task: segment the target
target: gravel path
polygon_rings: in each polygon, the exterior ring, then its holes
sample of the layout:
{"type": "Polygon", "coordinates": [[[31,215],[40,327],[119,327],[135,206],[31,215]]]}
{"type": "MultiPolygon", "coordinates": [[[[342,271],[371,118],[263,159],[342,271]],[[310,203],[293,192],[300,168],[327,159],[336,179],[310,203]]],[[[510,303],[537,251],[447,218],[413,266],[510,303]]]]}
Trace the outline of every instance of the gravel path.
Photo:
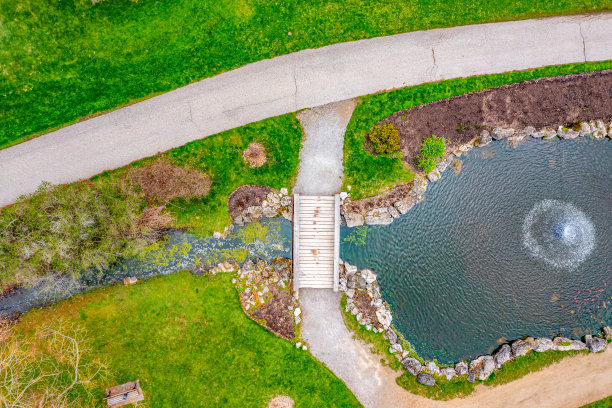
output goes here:
{"type": "Polygon", "coordinates": [[[339,192],[342,184],[343,168],[343,144],[345,131],[357,101],[354,99],[345,101],[334,103],[300,112],[297,116],[304,130],[305,138],[300,153],[300,163],[296,185],[293,190],[294,193],[305,195],[332,195],[339,192]]]}
{"type": "Polygon", "coordinates": [[[440,407],[457,408],[507,408],[575,408],[609,396],[612,391],[612,347],[599,354],[589,354],[569,357],[540,371],[529,374],[511,383],[495,387],[478,386],[474,393],[465,398],[448,401],[434,401],[409,393],[396,384],[397,373],[380,363],[380,357],[372,354],[366,344],[353,338],[344,323],[340,310],[340,294],[324,289],[300,289],[300,305],[303,315],[302,336],[309,346],[312,354],[330,368],[336,375],[342,379],[366,408],[440,407]]]}
{"type": "Polygon", "coordinates": [[[55,183],[66,183],[94,175],[219,132],[266,118],[386,90],[446,79],[527,69],[549,65],[612,59],[612,13],[594,14],[465,26],[430,30],[344,43],[299,52],[257,62],[61,129],[4,150],[0,150],[0,206],[11,203],[21,194],[34,191],[43,180],[55,183]]]}

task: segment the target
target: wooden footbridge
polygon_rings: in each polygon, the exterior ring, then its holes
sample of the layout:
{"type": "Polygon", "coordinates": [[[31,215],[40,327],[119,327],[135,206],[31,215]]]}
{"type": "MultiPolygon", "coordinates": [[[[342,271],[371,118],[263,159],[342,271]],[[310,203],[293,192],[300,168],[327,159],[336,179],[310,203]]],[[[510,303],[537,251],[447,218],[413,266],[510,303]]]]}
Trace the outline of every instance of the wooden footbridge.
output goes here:
{"type": "Polygon", "coordinates": [[[340,225],[340,200],[338,195],[332,196],[306,196],[294,195],[293,252],[293,290],[296,291],[301,288],[327,288],[338,291],[339,243],[340,235],[339,231],[340,225]]]}

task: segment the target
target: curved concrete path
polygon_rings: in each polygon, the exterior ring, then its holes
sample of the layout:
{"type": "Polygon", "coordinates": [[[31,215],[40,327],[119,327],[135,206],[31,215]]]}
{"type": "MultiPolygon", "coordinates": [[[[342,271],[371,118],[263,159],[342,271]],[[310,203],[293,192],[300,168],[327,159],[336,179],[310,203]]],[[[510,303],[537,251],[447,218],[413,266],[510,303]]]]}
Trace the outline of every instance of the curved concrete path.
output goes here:
{"type": "Polygon", "coordinates": [[[494,387],[479,385],[473,393],[464,398],[447,401],[435,401],[409,393],[394,382],[399,373],[380,363],[380,356],[371,353],[369,346],[353,338],[344,323],[340,310],[340,294],[324,289],[300,289],[300,304],[303,320],[302,335],[309,345],[311,353],[326,365],[345,382],[365,408],[405,408],[409,407],[428,408],[575,408],[609,396],[612,391],[612,347],[599,354],[590,354],[568,357],[553,365],[507,384],[494,387]]]}
{"type": "Polygon", "coordinates": [[[222,131],[266,118],[385,90],[445,79],[526,69],[549,65],[612,59],[612,13],[605,13],[466,26],[409,33],[333,45],[313,50],[307,50],[251,64],[86,121],[66,127],[4,150],[0,150],[0,206],[11,203],[21,194],[31,192],[43,181],[64,183],[92,176],[105,170],[120,167],[140,158],[152,155],[222,131]]]}

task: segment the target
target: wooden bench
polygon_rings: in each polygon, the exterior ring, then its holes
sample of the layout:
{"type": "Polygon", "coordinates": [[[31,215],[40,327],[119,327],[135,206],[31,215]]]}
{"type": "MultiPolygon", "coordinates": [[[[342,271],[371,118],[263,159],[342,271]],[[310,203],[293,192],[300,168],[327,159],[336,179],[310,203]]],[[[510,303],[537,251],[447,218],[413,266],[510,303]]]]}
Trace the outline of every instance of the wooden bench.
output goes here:
{"type": "Polygon", "coordinates": [[[115,386],[108,389],[106,389],[106,395],[105,399],[109,407],[120,407],[129,404],[135,403],[144,400],[144,395],[138,381],[137,381],[115,386]]]}

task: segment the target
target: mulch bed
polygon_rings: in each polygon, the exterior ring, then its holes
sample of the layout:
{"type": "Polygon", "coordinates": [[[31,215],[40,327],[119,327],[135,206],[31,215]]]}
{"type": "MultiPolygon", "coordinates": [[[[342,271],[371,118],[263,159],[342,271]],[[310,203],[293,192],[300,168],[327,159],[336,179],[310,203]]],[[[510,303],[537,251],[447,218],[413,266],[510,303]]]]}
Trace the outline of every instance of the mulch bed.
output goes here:
{"type": "Polygon", "coordinates": [[[376,315],[377,308],[371,304],[372,300],[368,294],[364,291],[356,291],[353,300],[354,304],[363,315],[364,319],[369,320],[373,326],[379,329],[383,328],[382,324],[380,324],[376,315]]]}
{"type": "Polygon", "coordinates": [[[249,207],[256,206],[260,206],[263,201],[265,200],[268,193],[274,191],[271,187],[256,185],[244,185],[239,187],[230,194],[228,201],[229,214],[232,219],[239,215],[249,207]]]}
{"type": "Polygon", "coordinates": [[[496,127],[517,128],[531,126],[538,128],[554,125],[570,126],[578,122],[612,117],[612,70],[601,71],[546,78],[541,78],[461,95],[400,111],[378,122],[387,123],[393,122],[400,135],[400,146],[403,153],[405,162],[414,167],[414,160],[418,156],[423,137],[434,135],[447,138],[453,146],[469,142],[478,136],[484,128],[490,130],[496,127]]]}
{"type": "Polygon", "coordinates": [[[289,308],[292,304],[291,294],[287,291],[279,291],[273,288],[273,296],[269,303],[261,306],[252,313],[252,316],[257,319],[263,320],[266,322],[266,326],[273,332],[286,339],[293,339],[295,335],[293,323],[293,312],[289,308]]]}
{"type": "Polygon", "coordinates": [[[357,213],[365,215],[368,211],[377,208],[393,206],[394,203],[403,199],[407,196],[413,183],[403,185],[400,185],[385,191],[375,196],[361,199],[357,201],[346,204],[345,207],[346,212],[357,213]]]}

